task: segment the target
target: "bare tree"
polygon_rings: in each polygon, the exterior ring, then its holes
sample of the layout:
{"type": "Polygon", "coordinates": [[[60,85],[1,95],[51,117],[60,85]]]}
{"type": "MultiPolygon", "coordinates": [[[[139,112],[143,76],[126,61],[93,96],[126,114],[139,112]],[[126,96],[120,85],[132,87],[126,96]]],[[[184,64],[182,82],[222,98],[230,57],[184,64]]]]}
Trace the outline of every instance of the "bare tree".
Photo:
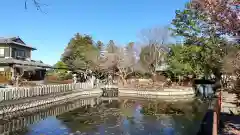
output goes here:
{"type": "Polygon", "coordinates": [[[130,49],[126,47],[122,47],[124,48],[117,48],[119,49],[114,52],[116,53],[106,53],[104,58],[100,59],[101,62],[100,63],[98,67],[101,69],[105,69],[112,70],[115,75],[119,76],[124,86],[126,84],[126,80],[128,76],[134,72],[134,66],[136,63],[136,56],[134,52],[134,48],[130,49]]]}
{"type": "Polygon", "coordinates": [[[88,68],[92,70],[96,74],[97,78],[100,78],[106,74],[103,74],[107,71],[111,70],[114,66],[115,57],[114,57],[115,55],[111,53],[105,53],[104,56],[101,56],[101,52],[99,51],[97,51],[93,50],[86,54],[86,58],[85,59],[87,62],[88,68]]]}
{"type": "Polygon", "coordinates": [[[126,84],[126,80],[129,75],[133,73],[135,68],[135,64],[137,63],[137,57],[136,50],[133,46],[134,43],[130,43],[125,47],[119,48],[114,51],[113,53],[105,52],[103,57],[100,54],[100,52],[90,53],[86,56],[88,63],[92,69],[93,70],[104,71],[108,71],[106,72],[111,73],[119,77],[123,84],[126,84]]]}
{"type": "Polygon", "coordinates": [[[156,71],[156,67],[162,63],[160,62],[164,62],[165,51],[166,53],[168,50],[167,44],[170,43],[171,35],[171,33],[168,26],[164,26],[166,27],[159,27],[155,28],[147,29],[142,30],[140,34],[140,41],[142,47],[143,45],[140,55],[140,60],[148,71],[155,77],[156,71]]]}
{"type": "Polygon", "coordinates": [[[25,9],[28,9],[28,5],[30,1],[36,8],[38,10],[42,12],[43,12],[42,9],[43,6],[47,6],[47,5],[40,2],[40,0],[25,0],[24,5],[25,3],[25,9]]]}
{"type": "Polygon", "coordinates": [[[115,74],[120,77],[121,80],[124,86],[126,84],[126,80],[128,76],[129,75],[133,73],[134,71],[134,66],[136,63],[136,58],[133,53],[133,49],[132,51],[125,50],[124,48],[120,48],[118,52],[116,54],[116,58],[117,58],[115,62],[116,64],[116,66],[118,70],[117,74],[116,72],[115,74]]]}
{"type": "Polygon", "coordinates": [[[171,36],[171,31],[169,30],[169,26],[164,26],[162,27],[156,27],[152,28],[144,29],[141,30],[138,36],[140,40],[139,42],[144,46],[148,45],[152,45],[159,46],[165,45],[169,43],[172,37],[171,36]]]}

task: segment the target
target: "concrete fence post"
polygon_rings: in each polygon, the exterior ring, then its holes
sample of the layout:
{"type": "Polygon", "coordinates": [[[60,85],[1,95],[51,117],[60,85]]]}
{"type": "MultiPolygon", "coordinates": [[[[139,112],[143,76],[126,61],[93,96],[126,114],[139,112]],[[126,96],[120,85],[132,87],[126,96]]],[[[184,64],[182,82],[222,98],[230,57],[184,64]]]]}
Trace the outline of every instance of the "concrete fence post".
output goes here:
{"type": "Polygon", "coordinates": [[[7,100],[7,95],[8,89],[5,89],[4,92],[4,100],[7,100]]]}
{"type": "Polygon", "coordinates": [[[47,90],[46,86],[42,86],[42,87],[44,90],[44,95],[47,95],[48,94],[48,90],[47,90]]]}
{"type": "Polygon", "coordinates": [[[24,93],[24,97],[28,97],[28,92],[30,88],[26,88],[28,89],[25,89],[24,93]]]}
{"type": "Polygon", "coordinates": [[[32,89],[35,91],[37,91],[36,95],[39,96],[41,95],[41,91],[38,86],[37,87],[29,88],[32,89]]]}
{"type": "Polygon", "coordinates": [[[49,94],[49,91],[48,86],[44,86],[44,89],[46,89],[46,94],[49,94]]]}
{"type": "Polygon", "coordinates": [[[53,93],[56,93],[57,92],[56,89],[55,85],[52,86],[53,90],[53,93]]]}
{"type": "Polygon", "coordinates": [[[20,97],[16,97],[18,98],[16,99],[25,98],[27,94],[26,93],[26,89],[28,88],[20,88],[22,89],[18,89],[17,92],[20,93],[21,96],[20,97]]]}
{"type": "Polygon", "coordinates": [[[43,88],[44,94],[42,95],[46,95],[47,93],[47,91],[44,86],[41,86],[42,90],[43,88]]]}
{"type": "Polygon", "coordinates": [[[62,84],[63,93],[64,92],[66,92],[65,85],[66,84],[62,84]]]}
{"type": "Polygon", "coordinates": [[[34,89],[32,89],[33,93],[33,97],[36,96],[36,90],[34,89]]]}
{"type": "Polygon", "coordinates": [[[57,86],[58,92],[60,92],[60,88],[58,84],[57,86]]]}
{"type": "Polygon", "coordinates": [[[68,91],[67,90],[65,86],[65,84],[63,84],[62,87],[64,92],[68,91]]]}
{"type": "Polygon", "coordinates": [[[71,84],[65,84],[66,89],[67,91],[71,90],[70,85],[71,84]]]}
{"type": "Polygon", "coordinates": [[[4,91],[0,91],[0,101],[3,101],[4,99],[4,93],[3,95],[4,91]]]}
{"type": "Polygon", "coordinates": [[[24,98],[24,93],[23,95],[24,88],[22,88],[18,89],[18,90],[21,96],[21,98],[24,98]]]}
{"type": "Polygon", "coordinates": [[[64,89],[62,83],[60,86],[61,92],[64,92],[64,89]]]}

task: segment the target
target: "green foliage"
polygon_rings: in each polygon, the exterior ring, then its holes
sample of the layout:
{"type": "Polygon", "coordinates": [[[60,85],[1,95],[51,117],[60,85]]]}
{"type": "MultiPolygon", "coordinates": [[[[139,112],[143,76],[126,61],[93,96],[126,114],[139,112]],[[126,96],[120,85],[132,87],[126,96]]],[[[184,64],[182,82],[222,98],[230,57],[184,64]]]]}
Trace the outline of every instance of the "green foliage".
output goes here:
{"type": "Polygon", "coordinates": [[[98,50],[101,51],[103,49],[104,45],[101,41],[97,41],[96,45],[98,50]]]}
{"type": "Polygon", "coordinates": [[[60,80],[63,80],[72,79],[72,74],[67,72],[69,71],[68,69],[68,65],[61,61],[58,61],[54,66],[55,70],[54,70],[47,75],[49,75],[58,76],[56,77],[60,80]]]}
{"type": "Polygon", "coordinates": [[[59,61],[54,65],[55,69],[56,67],[55,72],[60,73],[66,73],[68,70],[68,66],[63,62],[61,61],[59,61]]]}
{"type": "Polygon", "coordinates": [[[173,27],[171,29],[174,35],[182,37],[185,39],[183,46],[171,46],[172,53],[169,57],[168,64],[169,64],[169,68],[173,73],[179,75],[190,74],[201,75],[199,74],[209,75],[212,73],[219,77],[222,64],[222,59],[227,53],[229,46],[225,40],[225,39],[221,37],[221,34],[217,31],[215,26],[209,21],[203,13],[189,7],[189,3],[183,11],[177,10],[175,19],[173,19],[172,23],[173,27]]]}
{"type": "Polygon", "coordinates": [[[83,69],[89,68],[88,61],[87,63],[86,56],[94,52],[98,51],[97,47],[95,46],[91,36],[85,35],[80,35],[78,32],[70,41],[63,54],[62,55],[62,61],[67,64],[67,65],[69,68],[74,70],[83,69]]]}
{"type": "Polygon", "coordinates": [[[174,35],[177,36],[184,36],[182,37],[190,38],[198,36],[201,31],[201,29],[199,25],[199,19],[204,17],[200,16],[197,11],[187,8],[182,11],[178,10],[176,10],[176,15],[175,19],[172,20],[172,24],[176,27],[170,29],[172,30],[174,35]]]}
{"type": "Polygon", "coordinates": [[[201,47],[197,46],[186,46],[176,45],[172,45],[171,48],[171,53],[169,56],[168,61],[169,69],[175,76],[182,75],[194,74],[198,75],[202,74],[202,64],[199,60],[201,56],[199,54],[201,51],[201,47]]]}

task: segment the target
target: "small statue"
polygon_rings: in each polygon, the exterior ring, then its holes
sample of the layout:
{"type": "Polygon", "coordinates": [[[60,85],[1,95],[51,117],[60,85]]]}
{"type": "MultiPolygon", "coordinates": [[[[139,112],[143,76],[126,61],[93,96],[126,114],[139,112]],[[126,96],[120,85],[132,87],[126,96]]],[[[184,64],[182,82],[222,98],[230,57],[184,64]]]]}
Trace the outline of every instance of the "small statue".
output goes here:
{"type": "Polygon", "coordinates": [[[99,78],[98,80],[97,78],[95,82],[97,84],[94,84],[98,87],[100,82],[99,78]]]}
{"type": "Polygon", "coordinates": [[[73,83],[77,83],[77,79],[76,74],[73,74],[73,83]]]}
{"type": "Polygon", "coordinates": [[[112,84],[113,79],[112,81],[112,75],[109,75],[108,78],[108,84],[112,84]]]}
{"type": "Polygon", "coordinates": [[[19,85],[19,81],[20,77],[19,73],[17,73],[16,78],[16,84],[17,88],[19,85]]]}

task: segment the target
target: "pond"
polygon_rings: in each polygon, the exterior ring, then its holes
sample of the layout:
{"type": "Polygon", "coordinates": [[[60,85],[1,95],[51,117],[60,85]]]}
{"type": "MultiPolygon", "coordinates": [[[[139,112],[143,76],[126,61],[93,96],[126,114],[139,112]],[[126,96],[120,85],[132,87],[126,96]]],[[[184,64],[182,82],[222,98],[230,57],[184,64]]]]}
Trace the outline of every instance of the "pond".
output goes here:
{"type": "Polygon", "coordinates": [[[197,131],[205,113],[207,107],[207,103],[203,103],[196,99],[172,102],[155,99],[149,99],[122,97],[118,99],[106,100],[96,97],[83,99],[77,99],[70,101],[66,101],[65,103],[37,110],[39,111],[24,113],[7,120],[1,121],[0,126],[0,134],[6,133],[24,135],[66,135],[70,134],[95,135],[194,135],[197,131]],[[85,104],[89,104],[86,107],[85,104]]]}

